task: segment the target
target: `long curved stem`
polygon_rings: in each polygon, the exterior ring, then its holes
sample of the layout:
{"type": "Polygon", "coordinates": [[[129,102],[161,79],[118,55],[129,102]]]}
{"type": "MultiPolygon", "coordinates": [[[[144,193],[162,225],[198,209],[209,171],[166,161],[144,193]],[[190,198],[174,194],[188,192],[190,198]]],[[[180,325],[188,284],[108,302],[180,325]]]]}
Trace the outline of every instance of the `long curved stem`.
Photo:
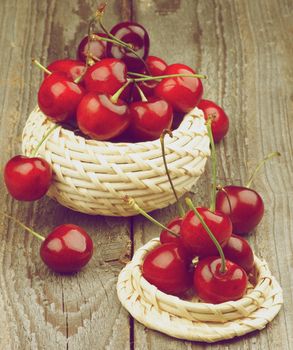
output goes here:
{"type": "Polygon", "coordinates": [[[210,209],[213,213],[215,210],[216,204],[215,206],[216,198],[216,188],[217,164],[216,152],[215,147],[214,140],[211,127],[212,120],[213,119],[209,118],[206,124],[211,146],[212,169],[212,185],[211,198],[210,209]]]}
{"type": "Polygon", "coordinates": [[[33,230],[27,226],[23,224],[23,223],[16,219],[12,216],[3,212],[0,212],[0,214],[1,214],[6,217],[12,220],[27,231],[34,235],[37,238],[43,241],[46,239],[41,235],[33,230]]]}
{"type": "Polygon", "coordinates": [[[198,211],[194,206],[190,198],[186,198],[186,202],[189,208],[192,209],[195,214],[199,220],[211,239],[215,245],[218,251],[221,258],[221,267],[220,272],[223,273],[226,271],[226,263],[225,254],[224,256],[223,250],[221,246],[216,238],[207,225],[202,217],[198,211]]]}
{"type": "Polygon", "coordinates": [[[140,208],[133,198],[126,196],[125,195],[124,200],[128,205],[134,209],[139,213],[156,225],[163,229],[168,231],[170,233],[176,237],[179,237],[179,235],[166,227],[144,211],[144,210],[140,208]]]}
{"type": "Polygon", "coordinates": [[[134,81],[138,82],[142,81],[157,80],[167,78],[185,77],[197,78],[202,79],[206,79],[207,77],[206,75],[196,74],[170,74],[170,75],[152,76],[147,76],[139,78],[135,78],[134,81]]]}
{"type": "Polygon", "coordinates": [[[180,217],[183,217],[185,214],[184,210],[180,202],[178,197],[174,186],[170,175],[166,159],[165,148],[165,142],[164,144],[165,135],[167,134],[171,137],[173,137],[173,135],[171,131],[167,129],[164,129],[160,137],[160,141],[161,145],[163,160],[166,173],[171,187],[175,198],[176,200],[179,213],[180,217]]]}
{"type": "Polygon", "coordinates": [[[256,175],[266,162],[272,158],[277,156],[281,156],[282,155],[278,152],[273,152],[269,154],[261,161],[260,161],[251,175],[246,186],[247,188],[251,188],[250,187],[256,175]]]}
{"type": "Polygon", "coordinates": [[[53,126],[44,136],[38,144],[33,152],[31,156],[33,157],[36,156],[39,150],[39,149],[43,143],[54,130],[58,127],[60,126],[57,124],[53,126]]]}

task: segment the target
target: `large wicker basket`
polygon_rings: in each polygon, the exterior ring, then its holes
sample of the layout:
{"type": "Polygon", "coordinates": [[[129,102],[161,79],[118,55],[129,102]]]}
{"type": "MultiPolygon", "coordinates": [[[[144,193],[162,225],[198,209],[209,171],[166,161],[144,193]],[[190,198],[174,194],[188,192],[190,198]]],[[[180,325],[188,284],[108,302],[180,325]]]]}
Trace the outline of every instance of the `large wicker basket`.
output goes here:
{"type": "MultiPolygon", "coordinates": [[[[75,133],[60,126],[50,134],[39,150],[38,154],[43,157],[52,165],[54,173],[54,179],[49,191],[48,195],[63,205],[74,210],[89,214],[100,214],[114,216],[129,216],[137,214],[135,210],[131,209],[122,199],[126,195],[132,196],[142,208],[147,211],[165,207],[174,202],[174,200],[167,177],[165,173],[159,140],[150,142],[132,143],[116,143],[91,140],[75,135],[75,133]]],[[[196,108],[185,116],[179,128],[174,131],[173,138],[166,136],[166,154],[170,172],[179,196],[189,191],[204,171],[206,160],[209,154],[209,141],[202,111],[196,108]]],[[[54,125],[38,108],[30,114],[23,132],[23,154],[30,155],[44,136],[54,125]]]]}
{"type": "Polygon", "coordinates": [[[183,300],[177,297],[165,294],[149,283],[143,278],[141,268],[146,254],[155,247],[160,244],[159,239],[154,239],[136,251],[132,260],[121,272],[118,279],[117,288],[118,297],[123,305],[135,319],[149,328],[157,330],[176,338],[205,342],[214,342],[243,335],[250,332],[263,329],[278,313],[283,302],[282,290],[276,280],[271,274],[266,262],[255,257],[256,264],[254,273],[245,295],[242,299],[215,305],[201,302],[195,297],[191,300],[183,300]]]}

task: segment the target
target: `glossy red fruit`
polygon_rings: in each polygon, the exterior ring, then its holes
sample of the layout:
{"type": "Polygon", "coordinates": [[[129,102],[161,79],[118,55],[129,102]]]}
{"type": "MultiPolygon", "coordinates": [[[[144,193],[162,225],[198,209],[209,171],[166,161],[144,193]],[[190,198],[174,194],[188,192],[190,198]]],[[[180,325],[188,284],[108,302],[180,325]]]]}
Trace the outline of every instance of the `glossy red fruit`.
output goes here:
{"type": "MultiPolygon", "coordinates": [[[[203,87],[200,79],[191,77],[176,77],[174,78],[165,78],[156,86],[155,91],[155,95],[159,97],[164,99],[171,104],[176,111],[186,113],[190,111],[197,106],[202,97],[203,93],[203,87]]],[[[164,73],[165,75],[176,74],[196,74],[190,67],[182,64],[173,64],[168,66],[164,73]]]]}
{"type": "Polygon", "coordinates": [[[131,119],[130,132],[134,140],[139,141],[146,141],[158,139],[164,129],[169,129],[171,126],[173,118],[173,110],[170,104],[163,100],[158,98],[151,98],[146,102],[136,102],[132,103],[129,107],[129,112],[131,119]]]}
{"type": "Polygon", "coordinates": [[[206,100],[202,99],[199,103],[197,107],[201,109],[204,113],[204,116],[206,120],[210,117],[214,118],[213,119],[211,125],[214,142],[217,143],[221,141],[227,133],[229,128],[229,120],[226,114],[222,108],[213,102],[209,100],[206,100]]]}
{"type": "Polygon", "coordinates": [[[76,112],[77,107],[85,93],[84,89],[80,86],[67,78],[65,74],[61,73],[53,73],[46,77],[40,87],[38,94],[38,104],[41,111],[47,116],[54,121],[61,122],[68,121],[74,117],[76,112]]]}
{"type": "Polygon", "coordinates": [[[175,243],[167,243],[157,247],[148,253],[146,256],[142,266],[142,273],[144,278],[150,283],[156,286],[160,290],[165,293],[179,296],[186,292],[192,286],[192,274],[189,268],[189,260],[184,249],[179,245],[175,243]]]}
{"type": "MultiPolygon", "coordinates": [[[[48,65],[47,69],[52,72],[55,72],[64,73],[69,80],[73,81],[79,77],[83,74],[85,69],[85,65],[84,62],[71,59],[63,59],[61,60],[57,60],[48,65]]],[[[44,75],[47,76],[47,74],[44,75]]]]}
{"type": "Polygon", "coordinates": [[[37,157],[30,158],[22,155],[18,155],[10,159],[7,163],[4,169],[4,180],[7,188],[12,197],[21,201],[32,201],[40,199],[41,197],[45,195],[49,188],[52,180],[52,170],[50,164],[44,159],[37,157]]]}
{"type": "MultiPolygon", "coordinates": [[[[196,256],[203,257],[213,255],[217,255],[218,250],[199,220],[196,216],[193,211],[188,211],[183,220],[181,226],[181,239],[183,242],[184,246],[188,247],[196,256]]],[[[212,212],[208,209],[199,207],[197,210],[222,247],[225,246],[232,234],[232,224],[229,216],[219,211],[212,212]]]]}
{"type": "MultiPolygon", "coordinates": [[[[88,36],[85,36],[81,41],[78,47],[77,52],[77,58],[81,61],[86,62],[88,51],[89,48],[90,48],[89,53],[89,57],[93,62],[97,62],[102,59],[106,57],[106,42],[101,40],[92,40],[90,44],[90,46],[88,44],[88,36]]],[[[97,35],[101,37],[106,37],[108,36],[104,33],[95,33],[92,35],[97,35]]]]}
{"type": "Polygon", "coordinates": [[[101,140],[108,140],[119,135],[128,127],[130,120],[127,104],[123,100],[118,100],[117,103],[112,103],[110,95],[105,94],[87,93],[80,103],[77,112],[77,122],[78,126],[83,133],[94,139],[101,140]]]}
{"type": "Polygon", "coordinates": [[[113,94],[126,83],[127,79],[127,69],[125,63],[117,59],[111,58],[106,58],[95,64],[88,69],[85,75],[83,80],[88,91],[93,92],[104,94],[113,94]]]}
{"type": "Polygon", "coordinates": [[[254,255],[252,249],[247,241],[241,237],[236,235],[232,234],[226,245],[223,249],[224,254],[226,258],[227,259],[237,264],[241,267],[248,273],[251,271],[254,265],[254,255]]]}
{"type": "Polygon", "coordinates": [[[88,263],[93,254],[93,242],[89,235],[81,227],[71,224],[65,224],[55,228],[47,237],[43,242],[40,249],[40,254],[42,259],[46,265],[56,272],[61,273],[73,273],[78,271],[88,263]]]}
{"type": "MultiPolygon", "coordinates": [[[[132,48],[137,54],[140,58],[144,59],[148,56],[150,43],[149,36],[147,32],[144,27],[137,23],[131,22],[121,22],[114,26],[111,30],[112,35],[126,43],[131,44],[132,48]]],[[[121,59],[127,66],[128,70],[135,72],[140,72],[145,66],[141,59],[140,59],[131,52],[121,46],[107,42],[107,56],[116,58],[121,59]]]]}
{"type": "Polygon", "coordinates": [[[146,63],[148,67],[149,71],[152,76],[159,76],[164,75],[165,71],[167,68],[167,64],[165,61],[158,57],[154,56],[148,56],[146,59],[146,63]]]}
{"type": "Polygon", "coordinates": [[[262,199],[260,195],[255,191],[251,189],[246,187],[238,186],[230,185],[232,186],[225,186],[223,191],[218,191],[216,198],[216,209],[229,216],[232,222],[233,226],[233,233],[240,234],[246,234],[250,232],[258,225],[262,218],[264,213],[264,204],[262,199]]]}
{"type": "MultiPolygon", "coordinates": [[[[165,229],[161,231],[160,237],[160,241],[162,244],[166,243],[175,242],[180,243],[180,237],[176,237],[176,236],[171,234],[170,232],[165,229]]],[[[182,220],[182,218],[180,217],[174,217],[166,226],[166,227],[174,232],[175,234],[180,235],[182,220]]]]}
{"type": "Polygon", "coordinates": [[[247,282],[248,280],[246,272],[238,265],[226,259],[226,270],[223,274],[220,270],[221,268],[221,259],[218,257],[207,257],[207,258],[200,260],[195,269],[194,274],[194,287],[198,295],[203,302],[216,304],[228,301],[234,301],[240,299],[245,293],[247,286],[247,282]]]}

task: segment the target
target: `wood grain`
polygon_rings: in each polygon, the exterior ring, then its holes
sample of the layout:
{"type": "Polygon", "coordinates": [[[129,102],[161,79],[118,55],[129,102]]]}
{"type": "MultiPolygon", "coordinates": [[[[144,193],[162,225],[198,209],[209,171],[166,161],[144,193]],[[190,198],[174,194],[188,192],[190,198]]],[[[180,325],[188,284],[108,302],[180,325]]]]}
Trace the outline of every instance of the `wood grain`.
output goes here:
{"type": "MultiPolygon", "coordinates": [[[[213,100],[223,106],[231,120],[230,133],[217,148],[219,159],[218,175],[221,183],[244,183],[258,160],[271,151],[280,150],[282,157],[269,163],[254,184],[266,202],[266,214],[256,233],[248,237],[257,254],[268,260],[271,269],[283,286],[285,303],[280,315],[262,332],[255,332],[240,339],[210,345],[180,341],[146,329],[128,316],[118,302],[115,289],[117,275],[133,250],[159,234],[159,230],[141,217],[131,219],[95,217],[75,213],[46,198],[34,203],[18,203],[10,198],[1,180],[0,191],[0,210],[8,212],[35,229],[46,234],[56,225],[69,222],[83,226],[92,236],[95,246],[94,258],[82,272],[70,277],[61,276],[51,273],[42,263],[39,256],[39,243],[10,221],[1,218],[0,277],[0,349],[80,349],[84,350],[101,349],[134,349],[138,350],[171,349],[177,350],[206,349],[293,350],[293,254],[291,233],[293,216],[292,195],[293,182],[292,121],[292,64],[293,48],[289,38],[292,33],[292,0],[135,0],[113,0],[108,2],[106,24],[110,26],[119,21],[133,18],[144,25],[150,33],[152,54],[159,55],[170,63],[183,62],[210,76],[205,83],[205,97],[213,100]]],[[[0,130],[0,168],[2,173],[5,162],[12,156],[20,152],[21,133],[27,116],[36,103],[36,94],[43,74],[30,65],[31,58],[36,57],[47,63],[60,57],[75,56],[75,47],[86,31],[87,21],[97,4],[94,0],[35,1],[31,0],[2,0],[0,6],[0,40],[2,49],[0,53],[0,103],[1,107],[0,130]]],[[[192,194],[195,202],[208,205],[210,182],[209,165],[206,174],[198,183],[192,194]]],[[[164,223],[176,214],[176,205],[156,212],[152,214],[164,223]]]]}

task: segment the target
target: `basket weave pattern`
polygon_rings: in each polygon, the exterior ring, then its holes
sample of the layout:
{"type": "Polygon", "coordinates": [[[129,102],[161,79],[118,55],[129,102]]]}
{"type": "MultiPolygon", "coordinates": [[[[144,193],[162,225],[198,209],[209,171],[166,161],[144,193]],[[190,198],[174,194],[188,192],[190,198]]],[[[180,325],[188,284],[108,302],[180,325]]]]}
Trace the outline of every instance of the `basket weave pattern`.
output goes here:
{"type": "MultiPolygon", "coordinates": [[[[125,195],[132,196],[142,208],[147,211],[165,207],[174,202],[174,200],[167,177],[165,173],[159,140],[149,142],[133,143],[116,143],[91,140],[76,135],[71,131],[61,127],[51,133],[39,150],[38,154],[46,159],[52,166],[54,173],[54,179],[48,194],[63,205],[77,211],[93,214],[128,216],[137,214],[122,200],[125,195]]],[[[209,141],[202,111],[196,108],[185,116],[180,126],[173,133],[173,138],[166,136],[165,144],[168,166],[179,196],[189,191],[204,171],[206,161],[209,154],[209,141]]],[[[43,136],[55,125],[41,112],[37,109],[30,114],[23,132],[23,141],[22,146],[24,154],[31,155],[43,136]]]]}
{"type": "Polygon", "coordinates": [[[149,283],[142,276],[141,267],[146,254],[160,244],[159,239],[153,239],[136,252],[132,260],[121,272],[118,279],[117,288],[118,297],[123,305],[134,318],[149,328],[157,330],[174,337],[188,340],[208,342],[213,342],[240,336],[253,331],[263,329],[278,313],[283,302],[282,290],[277,281],[271,274],[266,263],[255,257],[255,283],[249,285],[245,295],[242,299],[215,305],[201,302],[195,297],[190,301],[183,300],[177,297],[165,294],[149,283]]]}

